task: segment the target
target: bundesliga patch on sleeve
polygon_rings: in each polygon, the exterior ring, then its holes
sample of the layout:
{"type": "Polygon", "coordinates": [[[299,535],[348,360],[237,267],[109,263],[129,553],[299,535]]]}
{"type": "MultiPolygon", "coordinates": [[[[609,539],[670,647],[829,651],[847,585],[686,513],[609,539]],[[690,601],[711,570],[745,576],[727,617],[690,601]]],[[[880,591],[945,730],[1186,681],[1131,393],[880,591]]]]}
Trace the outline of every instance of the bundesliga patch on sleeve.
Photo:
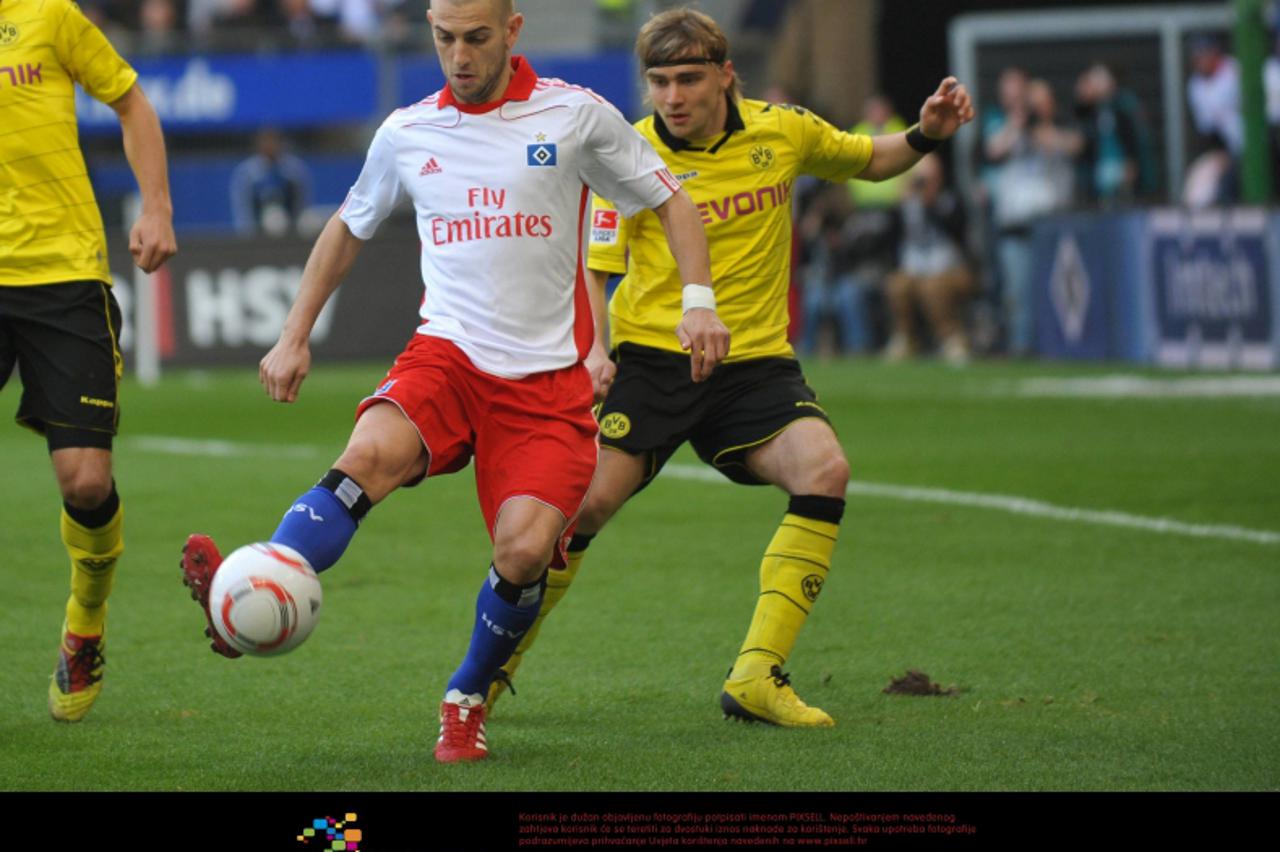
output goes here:
{"type": "Polygon", "coordinates": [[[591,232],[591,244],[612,245],[617,244],[620,219],[620,213],[615,210],[600,209],[594,211],[591,232]]]}

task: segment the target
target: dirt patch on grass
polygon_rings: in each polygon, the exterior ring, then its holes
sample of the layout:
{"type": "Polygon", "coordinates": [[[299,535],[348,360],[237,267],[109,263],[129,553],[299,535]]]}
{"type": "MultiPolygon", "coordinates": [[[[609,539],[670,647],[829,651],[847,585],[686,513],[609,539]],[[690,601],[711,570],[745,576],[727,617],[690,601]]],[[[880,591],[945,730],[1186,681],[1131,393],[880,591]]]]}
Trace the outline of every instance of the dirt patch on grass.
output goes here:
{"type": "Polygon", "coordinates": [[[953,685],[944,689],[939,683],[933,683],[928,675],[917,670],[909,670],[904,676],[892,678],[890,684],[881,691],[885,694],[919,696],[953,696],[959,694],[959,689],[953,685]]]}

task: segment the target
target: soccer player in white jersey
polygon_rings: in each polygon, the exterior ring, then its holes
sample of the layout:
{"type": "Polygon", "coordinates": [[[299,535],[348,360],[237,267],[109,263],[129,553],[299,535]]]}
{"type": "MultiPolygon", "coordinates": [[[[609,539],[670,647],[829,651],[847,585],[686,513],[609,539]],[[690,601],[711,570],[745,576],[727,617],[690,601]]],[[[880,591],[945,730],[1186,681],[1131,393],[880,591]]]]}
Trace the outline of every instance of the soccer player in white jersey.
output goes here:
{"type": "MultiPolygon", "coordinates": [[[[412,199],[423,246],[421,265],[426,289],[418,332],[373,394],[359,404],[348,447],[317,485],[294,502],[271,539],[299,551],[318,572],[330,567],[343,552],[366,512],[393,491],[433,475],[458,471],[475,455],[478,496],[493,543],[492,560],[477,600],[475,625],[466,658],[446,685],[435,757],[443,763],[487,757],[484,696],[492,679],[539,612],[548,562],[563,563],[563,545],[591,481],[597,458],[597,426],[590,409],[603,384],[606,360],[594,326],[583,256],[583,222],[594,190],[632,214],[651,208],[662,220],[688,289],[690,307],[672,331],[691,352],[695,378],[704,378],[728,352],[728,332],[710,305],[710,261],[697,210],[656,153],[612,106],[583,88],[537,77],[527,61],[511,54],[524,20],[508,0],[433,0],[428,16],[447,83],[441,91],[391,115],[377,131],[361,174],[340,211],[330,220],[315,245],[279,341],[260,363],[260,380],[274,401],[293,402],[309,369],[308,335],[326,301],[342,280],[362,245],[402,198],[412,199]]],[[[183,577],[208,614],[208,588],[221,558],[209,537],[195,534],[184,547],[183,577]]],[[[209,629],[215,652],[237,655],[209,629]]]]}

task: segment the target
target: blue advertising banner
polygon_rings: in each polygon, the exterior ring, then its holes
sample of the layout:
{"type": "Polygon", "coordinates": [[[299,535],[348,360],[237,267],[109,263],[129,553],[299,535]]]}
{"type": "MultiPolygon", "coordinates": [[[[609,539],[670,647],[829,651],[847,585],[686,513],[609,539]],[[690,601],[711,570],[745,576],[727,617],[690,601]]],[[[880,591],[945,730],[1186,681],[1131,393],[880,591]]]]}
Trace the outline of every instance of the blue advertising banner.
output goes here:
{"type": "Polygon", "coordinates": [[[1111,317],[1106,259],[1111,253],[1111,233],[1092,216],[1059,217],[1040,223],[1033,233],[1033,255],[1036,347],[1039,352],[1053,358],[1100,360],[1111,356],[1111,317]]]}
{"type": "Polygon", "coordinates": [[[1053,358],[1126,360],[1184,369],[1274,369],[1280,366],[1280,217],[1261,209],[1237,208],[1200,211],[1161,209],[1120,214],[1084,214],[1049,217],[1037,224],[1033,232],[1037,350],[1053,358]]]}
{"type": "Polygon", "coordinates": [[[1266,212],[1260,209],[1231,209],[1188,212],[1176,210],[1153,211],[1149,216],[1148,241],[1153,290],[1153,307],[1158,336],[1154,360],[1161,365],[1180,368],[1267,369],[1276,367],[1276,328],[1274,316],[1272,266],[1277,260],[1269,255],[1269,232],[1266,212]]]}
{"type": "MultiPolygon", "coordinates": [[[[529,62],[540,77],[561,79],[569,83],[589,88],[615,106],[630,120],[638,119],[635,96],[637,81],[634,61],[630,53],[623,51],[613,51],[586,57],[551,57],[529,56],[529,62]]],[[[396,107],[403,106],[417,102],[442,88],[445,82],[437,58],[431,54],[425,56],[400,58],[396,78],[396,107]]]]}
{"type": "Polygon", "coordinates": [[[1092,360],[1116,359],[1149,360],[1152,347],[1152,335],[1144,293],[1141,248],[1146,220],[1145,214],[1081,214],[1052,217],[1039,222],[1033,230],[1033,257],[1037,351],[1052,358],[1092,360]]]}
{"type": "MultiPolygon", "coordinates": [[[[232,174],[242,159],[231,157],[201,157],[188,159],[176,158],[170,163],[169,172],[171,198],[174,210],[174,224],[180,233],[203,233],[231,232],[234,228],[231,194],[232,174]]],[[[332,155],[301,155],[311,178],[309,203],[325,218],[342,203],[360,171],[364,160],[363,153],[332,155]]],[[[90,162],[89,170],[97,199],[104,208],[138,192],[136,182],[126,162],[116,160],[108,163],[90,162]]]]}
{"type": "MultiPolygon", "coordinates": [[[[372,54],[356,51],[267,55],[221,55],[205,57],[138,59],[132,63],[139,74],[139,82],[154,106],[167,132],[213,130],[250,132],[268,125],[285,129],[359,123],[379,118],[377,61],[372,54]]],[[[82,133],[120,132],[114,111],[76,89],[77,113],[82,133]]]]}

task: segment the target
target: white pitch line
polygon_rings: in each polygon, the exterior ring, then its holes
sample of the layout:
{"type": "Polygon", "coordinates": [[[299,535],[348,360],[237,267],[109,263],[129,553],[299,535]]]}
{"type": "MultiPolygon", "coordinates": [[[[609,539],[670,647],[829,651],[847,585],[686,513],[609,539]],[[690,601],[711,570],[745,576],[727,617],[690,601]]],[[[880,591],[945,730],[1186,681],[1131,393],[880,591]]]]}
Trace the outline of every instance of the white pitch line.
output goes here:
{"type": "Polygon", "coordinates": [[[317,457],[320,451],[317,447],[302,445],[273,445],[205,439],[190,439],[166,436],[155,436],[142,435],[126,437],[123,442],[127,447],[147,452],[175,455],[212,457],[219,458],[279,458],[304,459],[317,457]]]}
{"type": "MultiPolygon", "coordinates": [[[[1116,511],[1105,511],[1059,506],[1037,500],[1015,496],[954,491],[942,489],[859,482],[852,482],[846,489],[847,495],[976,507],[1069,522],[1089,523],[1204,538],[1213,538],[1270,545],[1280,544],[1280,533],[1225,525],[1190,524],[1166,518],[1140,516],[1116,511]]],[[[663,468],[662,474],[685,480],[722,483],[729,483],[724,477],[710,468],[670,464],[663,468]]]]}
{"type": "MultiPolygon", "coordinates": [[[[1088,523],[1186,536],[1250,542],[1267,545],[1280,544],[1280,533],[1225,525],[1191,524],[1165,518],[1140,516],[1116,511],[1105,511],[1059,506],[1037,500],[1015,496],[954,491],[942,489],[859,482],[852,482],[846,489],[847,495],[984,508],[1069,522],[1088,523]]],[[[164,436],[133,436],[124,440],[125,445],[142,451],[168,454],[225,458],[257,458],[266,457],[305,459],[319,457],[321,448],[305,445],[273,445],[217,440],[201,440],[164,436]]],[[[728,480],[710,468],[679,464],[667,464],[660,475],[683,480],[727,484],[728,480]]]]}
{"type": "Polygon", "coordinates": [[[1072,397],[1120,399],[1219,398],[1242,397],[1251,398],[1280,396],[1280,376],[1243,376],[1156,378],[1124,374],[1098,377],[1078,378],[1044,377],[1025,379],[1015,384],[1016,395],[1026,397],[1072,397]]]}

